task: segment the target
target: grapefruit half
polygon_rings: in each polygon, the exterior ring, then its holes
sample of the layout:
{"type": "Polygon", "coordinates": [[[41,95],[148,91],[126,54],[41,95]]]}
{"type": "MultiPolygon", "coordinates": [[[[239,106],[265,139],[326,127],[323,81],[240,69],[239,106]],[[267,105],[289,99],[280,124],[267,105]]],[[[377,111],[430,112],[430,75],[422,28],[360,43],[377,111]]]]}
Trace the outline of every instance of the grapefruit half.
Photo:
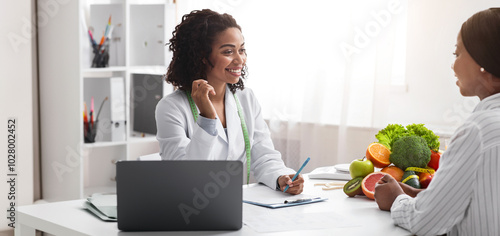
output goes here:
{"type": "Polygon", "coordinates": [[[369,198],[373,200],[374,199],[374,195],[375,187],[376,183],[385,175],[385,173],[379,172],[373,172],[366,176],[362,181],[362,190],[365,195],[369,198]]]}

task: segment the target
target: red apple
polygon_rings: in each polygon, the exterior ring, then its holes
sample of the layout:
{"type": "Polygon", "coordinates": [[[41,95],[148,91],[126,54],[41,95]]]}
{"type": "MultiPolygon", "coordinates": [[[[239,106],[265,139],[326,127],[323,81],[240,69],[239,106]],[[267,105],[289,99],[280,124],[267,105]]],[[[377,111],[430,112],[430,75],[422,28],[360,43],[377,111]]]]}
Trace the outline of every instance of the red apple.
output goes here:
{"type": "Polygon", "coordinates": [[[422,189],[423,188],[427,188],[431,181],[434,175],[435,174],[423,173],[423,172],[419,174],[419,181],[422,189]]]}

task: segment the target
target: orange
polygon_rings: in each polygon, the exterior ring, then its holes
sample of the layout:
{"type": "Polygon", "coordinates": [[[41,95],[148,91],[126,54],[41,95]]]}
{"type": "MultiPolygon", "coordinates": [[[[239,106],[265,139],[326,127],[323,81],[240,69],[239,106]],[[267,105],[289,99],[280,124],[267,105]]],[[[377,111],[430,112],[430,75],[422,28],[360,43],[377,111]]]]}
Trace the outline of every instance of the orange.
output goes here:
{"type": "Polygon", "coordinates": [[[375,167],[379,168],[383,168],[390,165],[392,163],[389,161],[390,153],[391,153],[389,149],[382,144],[374,142],[369,145],[367,149],[366,154],[367,159],[371,161],[375,167]]]}
{"type": "Polygon", "coordinates": [[[404,171],[398,167],[394,166],[388,166],[384,168],[380,171],[386,173],[390,175],[399,182],[401,182],[402,178],[404,174],[404,171]]]}
{"type": "Polygon", "coordinates": [[[362,184],[361,185],[363,193],[369,198],[373,200],[374,199],[374,195],[375,187],[376,183],[384,176],[385,176],[385,173],[379,172],[373,172],[368,175],[362,180],[362,184]]]}

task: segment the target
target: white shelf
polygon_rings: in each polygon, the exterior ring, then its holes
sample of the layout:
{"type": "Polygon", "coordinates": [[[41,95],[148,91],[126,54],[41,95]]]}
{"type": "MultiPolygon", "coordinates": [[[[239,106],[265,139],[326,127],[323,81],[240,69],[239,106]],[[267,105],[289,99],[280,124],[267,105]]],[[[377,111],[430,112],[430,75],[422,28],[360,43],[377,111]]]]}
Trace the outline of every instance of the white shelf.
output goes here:
{"type": "Polygon", "coordinates": [[[128,71],[129,73],[144,74],[163,75],[166,73],[167,67],[168,66],[131,66],[128,71]]]}
{"type": "Polygon", "coordinates": [[[148,136],[144,137],[130,137],[129,140],[130,143],[134,143],[149,142],[157,142],[157,141],[156,137],[152,136],[148,136]]]}
{"type": "MultiPolygon", "coordinates": [[[[159,152],[159,145],[154,135],[148,134],[141,138],[141,133],[133,132],[133,120],[131,116],[133,86],[131,77],[135,74],[165,75],[171,57],[168,53],[168,48],[164,44],[171,36],[175,23],[175,5],[169,0],[82,0],[68,2],[51,23],[39,29],[40,65],[40,109],[42,124],[41,141],[43,197],[48,201],[58,201],[82,198],[94,193],[106,193],[115,192],[115,180],[116,162],[122,160],[133,160],[143,155],[159,152]],[[114,27],[110,42],[110,56],[109,67],[99,68],[90,68],[93,55],[91,48],[87,27],[94,27],[94,40],[99,41],[111,14],[111,23],[114,27]],[[101,104],[105,97],[109,97],[100,114],[98,127],[102,126],[105,132],[97,133],[103,135],[94,143],[84,143],[82,113],[85,101],[89,112],[92,97],[94,100],[94,112],[97,113],[101,104]],[[119,105],[114,104],[112,99],[117,90],[111,85],[119,78],[123,79],[123,99],[118,98],[113,101],[121,101],[119,105]],[[116,138],[116,124],[122,121],[125,127],[123,136],[116,138]],[[124,112],[124,118],[116,119],[116,110],[122,105],[124,112]],[[151,42],[153,47],[144,48],[141,44],[132,44],[138,42],[151,42]],[[139,21],[154,24],[143,28],[139,21]],[[52,32],[65,32],[62,37],[52,32]]],[[[171,88],[163,87],[164,91],[171,91],[171,88]]]]}
{"type": "Polygon", "coordinates": [[[107,72],[125,72],[127,68],[128,67],[122,66],[111,66],[113,67],[95,68],[85,68],[83,71],[83,73],[87,74],[107,72]]]}
{"type": "Polygon", "coordinates": [[[85,143],[84,146],[86,148],[92,148],[105,147],[109,147],[125,145],[127,144],[127,141],[122,141],[114,142],[110,141],[112,142],[101,142],[89,143],[85,143]]]}
{"type": "Polygon", "coordinates": [[[167,3],[168,4],[173,4],[171,3],[175,1],[173,0],[166,0],[168,1],[162,0],[129,0],[130,5],[131,4],[138,5],[144,5],[159,4],[163,4],[167,3]]]}

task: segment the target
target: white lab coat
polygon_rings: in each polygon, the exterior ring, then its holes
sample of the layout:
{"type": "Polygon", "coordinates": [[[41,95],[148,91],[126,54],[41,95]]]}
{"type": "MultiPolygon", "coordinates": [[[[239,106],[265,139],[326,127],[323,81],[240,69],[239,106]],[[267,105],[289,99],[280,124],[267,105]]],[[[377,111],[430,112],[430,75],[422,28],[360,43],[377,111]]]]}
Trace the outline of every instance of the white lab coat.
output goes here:
{"type": "MultiPolygon", "coordinates": [[[[217,121],[217,135],[213,136],[200,127],[194,120],[185,91],[178,90],[160,100],[156,108],[157,138],[160,145],[160,154],[163,160],[239,160],[243,162],[244,170],[244,183],[246,183],[247,173],[244,138],[235,100],[227,85],[225,101],[227,136],[220,121],[217,121]]],[[[273,189],[276,189],[276,180],[280,175],[296,173],[293,169],[287,168],[282,161],[280,152],[274,149],[269,130],[261,114],[261,108],[253,93],[248,87],[243,90],[237,90],[236,94],[240,102],[243,111],[251,145],[251,175],[259,182],[263,183],[273,189]]]]}

